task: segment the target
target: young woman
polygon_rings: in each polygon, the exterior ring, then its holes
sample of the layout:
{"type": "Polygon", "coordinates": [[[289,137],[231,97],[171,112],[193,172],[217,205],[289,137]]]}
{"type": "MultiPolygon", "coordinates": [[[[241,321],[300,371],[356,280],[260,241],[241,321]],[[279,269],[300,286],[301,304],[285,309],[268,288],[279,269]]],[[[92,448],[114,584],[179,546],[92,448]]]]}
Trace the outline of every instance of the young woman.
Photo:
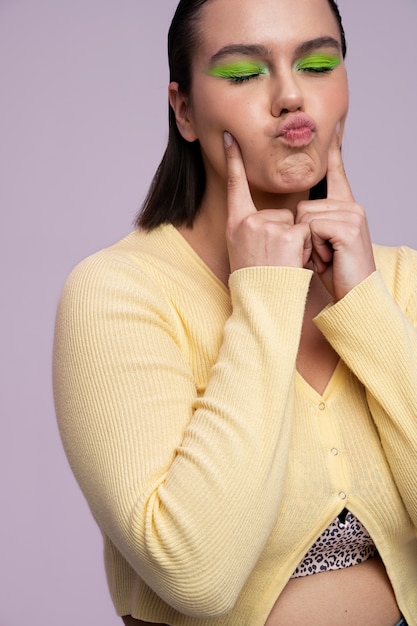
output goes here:
{"type": "Polygon", "coordinates": [[[115,609],[127,625],[158,624],[181,626],[321,626],[417,624],[417,253],[407,248],[372,247],[364,211],[355,201],[344,172],[340,149],[348,102],[344,32],[334,0],[181,0],[169,34],[171,114],[169,144],[134,232],[117,244],[90,257],[75,269],[65,287],[58,313],[54,365],[57,414],[67,455],[104,537],[106,570],[115,609]]]}

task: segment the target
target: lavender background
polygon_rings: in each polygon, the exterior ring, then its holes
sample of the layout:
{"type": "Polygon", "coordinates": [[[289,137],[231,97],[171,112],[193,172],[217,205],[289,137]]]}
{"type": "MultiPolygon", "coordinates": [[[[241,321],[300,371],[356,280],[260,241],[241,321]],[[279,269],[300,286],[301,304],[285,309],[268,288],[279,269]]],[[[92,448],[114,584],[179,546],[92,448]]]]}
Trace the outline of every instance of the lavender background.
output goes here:
{"type": "MultiPolygon", "coordinates": [[[[0,0],[0,123],[1,351],[1,414],[0,459],[1,493],[0,626],[121,626],[108,597],[101,556],[101,538],[67,465],[57,433],[51,391],[51,349],[56,305],[65,277],[79,260],[127,233],[164,149],[167,131],[167,69],[164,40],[177,0],[0,0]]],[[[417,18],[416,0],[340,0],[349,45],[348,66],[350,74],[351,110],[344,142],[345,165],[356,197],[367,208],[374,241],[391,245],[403,243],[417,248],[417,224],[414,186],[416,178],[417,98],[414,49],[417,18]]]]}

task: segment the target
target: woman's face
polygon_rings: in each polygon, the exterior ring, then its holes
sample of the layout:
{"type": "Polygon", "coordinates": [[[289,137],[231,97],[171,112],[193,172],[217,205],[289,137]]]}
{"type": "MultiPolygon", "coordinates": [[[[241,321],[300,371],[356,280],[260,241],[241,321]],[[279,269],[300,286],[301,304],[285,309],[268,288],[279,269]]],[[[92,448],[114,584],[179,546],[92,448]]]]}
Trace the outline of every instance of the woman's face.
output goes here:
{"type": "Polygon", "coordinates": [[[241,148],[248,178],[254,198],[272,194],[294,193],[309,189],[326,175],[327,155],[331,137],[340,124],[342,128],[348,107],[347,79],[340,48],[340,34],[336,20],[326,0],[209,0],[200,12],[200,45],[194,57],[192,72],[192,90],[183,108],[184,124],[179,128],[186,139],[199,139],[207,174],[207,185],[224,185],[226,166],[223,144],[223,133],[227,130],[235,137],[241,148]]]}

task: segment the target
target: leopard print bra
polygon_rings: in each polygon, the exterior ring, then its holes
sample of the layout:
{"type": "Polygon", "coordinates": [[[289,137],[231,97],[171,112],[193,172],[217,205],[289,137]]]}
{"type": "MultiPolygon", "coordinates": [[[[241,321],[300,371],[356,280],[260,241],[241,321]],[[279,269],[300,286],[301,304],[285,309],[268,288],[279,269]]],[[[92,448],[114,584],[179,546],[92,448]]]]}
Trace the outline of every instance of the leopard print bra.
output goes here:
{"type": "Polygon", "coordinates": [[[292,576],[294,578],[311,575],[329,570],[335,570],[358,564],[376,555],[376,548],[366,529],[356,517],[345,508],[340,514],[325,530],[309,550],[297,567],[292,576]]]}

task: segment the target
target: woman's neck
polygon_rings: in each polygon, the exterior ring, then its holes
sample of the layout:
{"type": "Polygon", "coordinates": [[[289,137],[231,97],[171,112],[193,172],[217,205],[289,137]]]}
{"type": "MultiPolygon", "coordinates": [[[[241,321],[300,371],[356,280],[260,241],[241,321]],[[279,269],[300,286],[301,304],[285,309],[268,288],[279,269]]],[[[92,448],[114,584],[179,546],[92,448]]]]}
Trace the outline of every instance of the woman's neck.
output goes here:
{"type": "MultiPolygon", "coordinates": [[[[178,230],[199,256],[221,281],[227,285],[230,272],[229,259],[225,234],[227,219],[227,198],[223,191],[208,190],[204,196],[200,209],[195,219],[192,227],[180,226],[178,230]]],[[[308,192],[301,192],[296,194],[277,195],[254,193],[253,198],[257,210],[270,209],[280,210],[284,208],[292,211],[295,215],[299,201],[308,199],[308,192]]]]}

